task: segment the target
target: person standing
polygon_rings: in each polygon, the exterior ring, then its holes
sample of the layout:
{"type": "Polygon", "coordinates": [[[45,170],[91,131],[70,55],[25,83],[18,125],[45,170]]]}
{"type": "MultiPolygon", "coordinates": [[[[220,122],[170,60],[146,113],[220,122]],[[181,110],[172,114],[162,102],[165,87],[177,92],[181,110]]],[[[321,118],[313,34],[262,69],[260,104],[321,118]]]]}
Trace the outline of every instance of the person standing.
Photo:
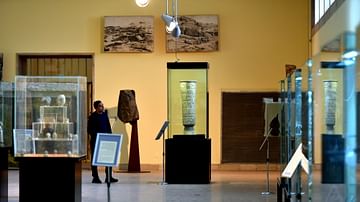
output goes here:
{"type": "MultiPolygon", "coordinates": [[[[96,140],[97,138],[97,133],[112,133],[112,131],[109,119],[106,111],[105,111],[103,103],[99,100],[98,100],[93,103],[93,106],[95,110],[95,111],[91,113],[91,114],[88,119],[88,133],[90,136],[91,161],[92,163],[93,159],[94,153],[96,140]]],[[[92,183],[98,183],[98,184],[102,183],[99,177],[97,167],[92,165],[91,167],[93,180],[92,179],[92,183]]],[[[110,182],[116,182],[119,180],[112,177],[112,167],[106,167],[105,169],[106,177],[105,182],[107,182],[108,176],[110,178],[110,182]],[[108,169],[110,169],[110,176],[108,174],[108,169]]]]}

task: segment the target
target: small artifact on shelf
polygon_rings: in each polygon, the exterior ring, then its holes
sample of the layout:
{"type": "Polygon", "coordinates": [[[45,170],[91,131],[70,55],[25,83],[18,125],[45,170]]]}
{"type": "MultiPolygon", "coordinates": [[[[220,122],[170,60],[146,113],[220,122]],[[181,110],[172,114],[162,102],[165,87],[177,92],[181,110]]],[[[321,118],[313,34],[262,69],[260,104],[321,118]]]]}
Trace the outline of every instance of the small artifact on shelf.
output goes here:
{"type": "Polygon", "coordinates": [[[73,133],[74,127],[73,129],[74,124],[70,121],[68,117],[68,113],[66,103],[66,96],[63,94],[61,94],[56,97],[56,103],[51,104],[51,97],[49,96],[44,97],[41,99],[41,103],[44,104],[39,107],[40,117],[37,122],[32,123],[33,136],[32,140],[34,143],[35,148],[34,151],[35,154],[42,154],[48,156],[51,154],[61,155],[66,155],[70,156],[78,153],[78,140],[77,135],[73,133]]]}
{"type": "Polygon", "coordinates": [[[64,106],[66,102],[66,98],[64,94],[60,94],[57,98],[57,105],[60,106],[64,106]]]}
{"type": "Polygon", "coordinates": [[[43,97],[42,97],[41,101],[44,107],[45,106],[50,106],[51,102],[51,97],[49,96],[45,96],[43,97]]]}

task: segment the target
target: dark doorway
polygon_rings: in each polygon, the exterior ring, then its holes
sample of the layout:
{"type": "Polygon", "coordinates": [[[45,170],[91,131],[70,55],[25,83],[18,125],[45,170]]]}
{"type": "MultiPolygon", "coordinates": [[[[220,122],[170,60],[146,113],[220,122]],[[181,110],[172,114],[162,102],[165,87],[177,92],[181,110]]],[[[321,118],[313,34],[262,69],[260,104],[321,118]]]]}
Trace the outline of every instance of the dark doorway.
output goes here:
{"type": "MultiPolygon", "coordinates": [[[[222,158],[221,163],[264,163],[266,159],[266,147],[259,151],[259,147],[264,139],[264,109],[263,98],[273,98],[276,102],[280,96],[280,92],[223,92],[222,95],[222,158]]],[[[279,137],[270,137],[270,163],[278,163],[280,156],[279,152],[280,148],[279,142],[280,141],[279,137]]]]}

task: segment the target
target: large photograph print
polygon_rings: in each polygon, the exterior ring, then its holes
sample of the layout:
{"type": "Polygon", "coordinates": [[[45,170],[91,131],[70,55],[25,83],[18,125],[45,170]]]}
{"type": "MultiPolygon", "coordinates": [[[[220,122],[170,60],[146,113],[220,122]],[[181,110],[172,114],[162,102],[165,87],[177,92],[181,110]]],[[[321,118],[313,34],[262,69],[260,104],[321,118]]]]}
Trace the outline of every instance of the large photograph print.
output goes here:
{"type": "Polygon", "coordinates": [[[169,34],[167,34],[166,40],[166,48],[167,52],[203,52],[218,51],[218,15],[188,15],[186,16],[178,16],[178,21],[181,31],[181,36],[177,39],[169,34]]]}
{"type": "Polygon", "coordinates": [[[152,52],[154,39],[153,33],[154,21],[152,16],[104,16],[104,52],[124,52],[133,53],[140,52],[138,53],[147,52],[152,52]]]}

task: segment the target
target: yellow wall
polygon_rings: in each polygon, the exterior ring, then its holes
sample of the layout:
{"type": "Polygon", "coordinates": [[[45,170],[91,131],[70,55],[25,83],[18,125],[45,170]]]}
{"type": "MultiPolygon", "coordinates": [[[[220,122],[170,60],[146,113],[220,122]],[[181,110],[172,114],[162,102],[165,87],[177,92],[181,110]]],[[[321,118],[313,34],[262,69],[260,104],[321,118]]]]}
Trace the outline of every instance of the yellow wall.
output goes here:
{"type": "MultiPolygon", "coordinates": [[[[165,38],[164,25],[159,18],[165,9],[165,0],[152,0],[148,8],[137,8],[133,0],[0,0],[0,52],[4,52],[4,76],[6,80],[13,80],[16,64],[16,53],[33,52],[68,52],[73,53],[86,52],[95,53],[95,93],[94,98],[103,100],[106,107],[111,108],[116,108],[119,90],[128,88],[136,90],[137,102],[140,113],[139,128],[141,162],[145,164],[160,164],[162,159],[162,141],[154,141],[154,137],[167,116],[166,79],[166,62],[175,60],[174,54],[165,53],[165,38]],[[153,53],[132,54],[120,53],[116,54],[102,53],[102,27],[103,16],[114,15],[150,15],[155,16],[155,45],[153,53]]],[[[212,140],[212,163],[220,163],[221,157],[221,92],[225,90],[246,91],[279,91],[279,80],[284,78],[284,64],[289,63],[299,65],[303,65],[307,57],[307,13],[308,6],[306,1],[274,0],[269,1],[259,0],[201,0],[191,1],[179,0],[179,14],[215,14],[219,16],[220,32],[220,51],[207,53],[179,53],[180,61],[208,61],[210,65],[209,74],[210,118],[210,136],[212,140]]]]}

